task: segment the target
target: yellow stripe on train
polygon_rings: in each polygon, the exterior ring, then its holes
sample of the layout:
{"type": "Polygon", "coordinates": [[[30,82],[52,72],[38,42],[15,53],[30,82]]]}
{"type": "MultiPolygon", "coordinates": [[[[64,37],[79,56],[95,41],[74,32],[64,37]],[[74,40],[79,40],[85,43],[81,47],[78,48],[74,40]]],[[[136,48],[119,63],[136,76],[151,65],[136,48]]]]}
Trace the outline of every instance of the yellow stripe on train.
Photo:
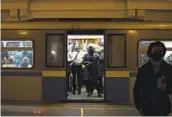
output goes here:
{"type": "MultiPolygon", "coordinates": [[[[106,71],[106,75],[107,79],[109,77],[113,78],[111,77],[118,77],[129,78],[129,76],[130,72],[128,71],[106,71]]],[[[42,71],[42,76],[45,77],[66,77],[66,71],[42,71]]]]}
{"type": "Polygon", "coordinates": [[[66,75],[66,71],[42,71],[42,76],[45,77],[64,77],[65,79],[66,75]]]}
{"type": "Polygon", "coordinates": [[[117,77],[124,78],[129,78],[129,76],[130,72],[128,71],[106,71],[106,77],[109,78],[107,77],[113,78],[117,77]]]}

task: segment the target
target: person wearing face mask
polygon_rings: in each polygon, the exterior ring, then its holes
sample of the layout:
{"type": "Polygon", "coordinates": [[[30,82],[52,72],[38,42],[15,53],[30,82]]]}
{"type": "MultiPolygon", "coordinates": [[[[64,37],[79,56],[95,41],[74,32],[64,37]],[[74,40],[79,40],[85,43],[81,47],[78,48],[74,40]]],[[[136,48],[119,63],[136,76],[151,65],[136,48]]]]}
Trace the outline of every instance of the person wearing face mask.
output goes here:
{"type": "Polygon", "coordinates": [[[134,87],[133,92],[136,110],[137,109],[142,115],[147,116],[168,116],[171,111],[171,106],[170,102],[169,97],[168,95],[172,93],[172,66],[164,61],[163,58],[164,57],[166,52],[166,48],[164,44],[159,41],[157,41],[155,42],[150,44],[150,46],[148,48],[147,55],[150,59],[147,63],[140,67],[137,74],[137,78],[134,87]]]}
{"type": "Polygon", "coordinates": [[[87,86],[88,90],[88,94],[87,97],[89,97],[93,95],[94,87],[96,87],[98,93],[98,97],[102,97],[101,92],[101,88],[98,81],[98,62],[99,56],[95,54],[95,48],[93,46],[89,46],[87,52],[88,50],[88,53],[84,55],[83,59],[83,63],[85,66],[84,74],[84,78],[88,80],[88,84],[87,86]]]}

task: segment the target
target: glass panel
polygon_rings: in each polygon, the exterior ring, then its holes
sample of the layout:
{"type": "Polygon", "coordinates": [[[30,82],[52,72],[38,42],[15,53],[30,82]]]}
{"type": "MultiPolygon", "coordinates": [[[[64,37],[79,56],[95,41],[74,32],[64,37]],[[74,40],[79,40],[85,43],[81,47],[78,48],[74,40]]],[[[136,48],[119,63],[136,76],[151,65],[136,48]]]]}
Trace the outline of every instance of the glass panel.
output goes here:
{"type": "Polygon", "coordinates": [[[33,45],[32,41],[1,41],[1,47],[10,47],[15,48],[18,47],[16,48],[25,47],[27,48],[28,47],[32,48],[30,47],[33,47],[33,45]]]}
{"type": "MultiPolygon", "coordinates": [[[[140,41],[139,44],[139,48],[146,48],[152,43],[156,41],[154,41],[140,41]]],[[[160,41],[165,44],[166,48],[172,48],[172,41],[160,41]]]]}
{"type": "Polygon", "coordinates": [[[140,41],[139,44],[139,48],[147,48],[150,44],[154,42],[155,41],[140,41]]]}
{"type": "Polygon", "coordinates": [[[126,54],[125,39],[125,35],[108,35],[107,44],[108,44],[107,48],[108,46],[108,61],[107,61],[109,69],[111,67],[125,67],[126,65],[126,60],[125,62],[126,54]]]}
{"type": "Polygon", "coordinates": [[[2,41],[1,42],[1,47],[4,47],[4,45],[2,41]]]}
{"type": "MultiPolygon", "coordinates": [[[[139,52],[138,58],[139,56],[138,60],[139,58],[139,66],[140,66],[146,63],[149,59],[147,56],[146,52],[142,51],[144,52],[139,52]]],[[[165,56],[164,59],[166,62],[172,64],[172,51],[167,51],[165,56]]]]}
{"type": "Polygon", "coordinates": [[[164,56],[165,61],[171,64],[172,66],[172,51],[167,51],[165,57],[164,56]]]}
{"type": "Polygon", "coordinates": [[[165,44],[166,48],[172,48],[172,41],[161,41],[165,44]]]}
{"type": "Polygon", "coordinates": [[[17,50],[13,51],[3,50],[1,52],[1,67],[4,68],[31,68],[33,65],[33,51],[15,51],[17,50]]]}
{"type": "Polygon", "coordinates": [[[62,67],[64,66],[64,57],[65,41],[65,36],[63,35],[49,35],[47,39],[47,63],[46,61],[47,65],[47,66],[51,66],[62,67]]]}
{"type": "MultiPolygon", "coordinates": [[[[140,66],[146,63],[149,59],[146,54],[146,51],[139,51],[138,55],[138,59],[139,65],[140,66]]],[[[139,44],[139,48],[148,48],[148,47],[152,42],[156,42],[154,41],[150,41],[146,40],[148,41],[140,41],[139,44]]],[[[167,51],[165,56],[164,59],[165,61],[171,64],[172,62],[172,51],[167,51]]],[[[164,43],[167,49],[170,48],[172,48],[172,41],[162,41],[160,42],[164,43]]]]}
{"type": "Polygon", "coordinates": [[[149,57],[148,59],[146,51],[142,51],[144,52],[139,52],[138,57],[139,62],[138,60],[139,64],[139,66],[140,66],[146,63],[147,61],[148,63],[149,57]]]}

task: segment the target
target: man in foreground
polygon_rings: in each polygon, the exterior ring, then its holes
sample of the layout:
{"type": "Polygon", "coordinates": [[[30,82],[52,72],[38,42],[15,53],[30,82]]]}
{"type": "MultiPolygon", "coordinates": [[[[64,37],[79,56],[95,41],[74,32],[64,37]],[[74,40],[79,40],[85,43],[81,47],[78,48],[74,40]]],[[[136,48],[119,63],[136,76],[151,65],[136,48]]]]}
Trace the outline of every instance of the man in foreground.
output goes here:
{"type": "Polygon", "coordinates": [[[164,61],[163,58],[164,57],[166,52],[166,48],[164,44],[158,41],[155,42],[150,44],[150,45],[148,48],[147,54],[150,59],[147,63],[139,68],[138,72],[137,77],[134,88],[134,95],[135,105],[138,111],[145,116],[168,116],[171,111],[171,106],[168,94],[172,93],[172,66],[164,61]]]}

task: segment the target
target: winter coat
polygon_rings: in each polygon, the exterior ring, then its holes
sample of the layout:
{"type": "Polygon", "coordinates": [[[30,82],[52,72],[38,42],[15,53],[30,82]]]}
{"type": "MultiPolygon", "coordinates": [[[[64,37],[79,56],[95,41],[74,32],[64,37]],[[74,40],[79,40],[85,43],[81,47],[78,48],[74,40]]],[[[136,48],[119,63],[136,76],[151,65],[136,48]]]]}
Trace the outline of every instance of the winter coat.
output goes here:
{"type": "Polygon", "coordinates": [[[168,94],[171,94],[172,92],[172,66],[164,61],[161,64],[160,72],[159,73],[155,73],[152,66],[151,61],[148,61],[147,63],[139,68],[137,75],[137,77],[134,88],[134,99],[136,108],[139,110],[141,109],[144,115],[148,115],[150,116],[155,115],[153,116],[158,116],[169,115],[167,114],[171,112],[171,106],[168,94]],[[159,91],[161,90],[157,88],[158,78],[162,78],[163,77],[165,78],[165,82],[167,87],[165,91],[159,91]]]}

